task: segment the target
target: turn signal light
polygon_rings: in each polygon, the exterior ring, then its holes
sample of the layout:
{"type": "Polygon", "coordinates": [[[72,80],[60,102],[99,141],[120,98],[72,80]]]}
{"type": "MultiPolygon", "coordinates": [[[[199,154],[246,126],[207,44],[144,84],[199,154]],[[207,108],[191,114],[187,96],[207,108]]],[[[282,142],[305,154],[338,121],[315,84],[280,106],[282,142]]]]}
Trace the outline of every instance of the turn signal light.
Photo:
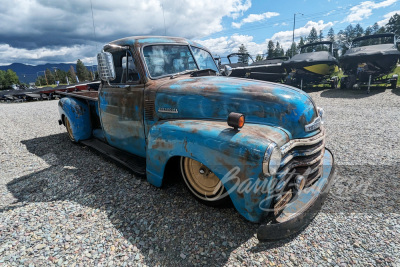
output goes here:
{"type": "Polygon", "coordinates": [[[239,113],[231,112],[228,116],[227,122],[229,126],[233,127],[236,130],[243,127],[245,123],[245,117],[243,114],[239,113]]]}

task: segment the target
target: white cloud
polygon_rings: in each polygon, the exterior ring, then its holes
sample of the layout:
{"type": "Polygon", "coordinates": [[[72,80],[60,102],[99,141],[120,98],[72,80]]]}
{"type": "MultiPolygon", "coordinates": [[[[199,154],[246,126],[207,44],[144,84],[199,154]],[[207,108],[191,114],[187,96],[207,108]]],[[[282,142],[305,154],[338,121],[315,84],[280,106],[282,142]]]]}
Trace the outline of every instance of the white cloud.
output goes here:
{"type": "Polygon", "coordinates": [[[241,35],[235,34],[229,37],[222,37],[209,39],[200,41],[195,41],[209,48],[213,54],[216,54],[221,56],[225,56],[231,53],[238,52],[239,47],[242,43],[247,48],[248,52],[252,55],[261,54],[267,52],[267,45],[268,39],[261,43],[257,43],[253,41],[253,36],[245,35],[241,35]]]}
{"type": "Polygon", "coordinates": [[[382,20],[377,22],[380,27],[383,26],[385,26],[389,21],[392,16],[396,14],[396,13],[400,15],[400,10],[396,10],[398,11],[393,11],[388,13],[383,16],[385,18],[382,20]]]}
{"type": "Polygon", "coordinates": [[[97,52],[94,44],[98,43],[98,51],[104,43],[127,36],[138,35],[164,35],[165,30],[167,35],[191,38],[199,38],[223,30],[222,19],[226,17],[238,18],[251,7],[251,0],[206,0],[200,1],[182,0],[178,1],[172,0],[150,0],[146,1],[136,0],[127,1],[121,0],[110,1],[106,0],[99,0],[93,1],[94,16],[97,39],[94,39],[90,1],[71,0],[66,1],[32,0],[20,0],[18,1],[2,1],[0,14],[2,14],[0,22],[0,44],[8,45],[13,48],[31,51],[40,57],[30,56],[28,52],[13,56],[11,53],[0,53],[0,62],[18,62],[32,64],[37,64],[45,59],[51,62],[56,59],[60,62],[74,62],[79,57],[93,57],[97,52]],[[41,50],[54,51],[54,57],[36,52],[41,50]],[[74,48],[63,55],[59,54],[65,47],[74,48]],[[165,14],[165,28],[163,14],[165,14]]]}
{"type": "Polygon", "coordinates": [[[280,14],[276,12],[264,12],[266,13],[258,14],[251,14],[246,17],[247,18],[242,19],[242,21],[238,23],[232,22],[232,27],[236,28],[240,28],[243,24],[256,22],[261,21],[274,17],[279,16],[280,14]]]}
{"type": "MultiPolygon", "coordinates": [[[[229,37],[223,37],[208,39],[200,41],[195,41],[200,43],[209,48],[212,53],[222,56],[226,56],[228,54],[233,53],[238,51],[240,45],[244,44],[247,49],[252,56],[259,54],[267,53],[267,43],[271,40],[275,43],[278,41],[285,50],[291,47],[292,41],[292,31],[282,31],[277,33],[276,33],[269,39],[265,39],[265,40],[259,43],[255,42],[253,36],[245,35],[241,35],[235,34],[229,37]]],[[[294,31],[296,36],[308,36],[313,26],[318,32],[321,30],[325,30],[333,26],[335,24],[333,22],[329,22],[325,23],[322,20],[317,22],[310,21],[306,23],[305,27],[298,28],[294,31]]]]}
{"type": "Polygon", "coordinates": [[[361,21],[368,18],[372,15],[372,11],[375,9],[387,7],[392,5],[398,1],[399,0],[384,0],[386,1],[379,2],[377,3],[373,1],[365,1],[360,3],[360,4],[350,8],[350,14],[345,18],[343,22],[348,22],[353,23],[351,22],[361,21]]]}
{"type": "MultiPolygon", "coordinates": [[[[295,29],[295,37],[300,36],[304,36],[304,37],[308,36],[313,27],[317,30],[318,34],[320,30],[324,30],[329,28],[333,26],[334,24],[333,22],[329,22],[325,23],[323,22],[325,21],[321,20],[317,22],[312,21],[308,21],[304,27],[298,28],[295,29]]],[[[279,41],[282,46],[286,49],[290,47],[292,43],[293,31],[280,31],[282,32],[275,33],[272,37],[271,39],[275,41],[279,41]]]]}
{"type": "Polygon", "coordinates": [[[81,59],[85,64],[90,65],[97,64],[94,57],[87,56],[87,54],[93,52],[93,47],[90,45],[76,45],[68,47],[66,46],[55,48],[42,48],[34,49],[18,48],[12,47],[7,44],[0,44],[0,51],[1,65],[6,65],[17,62],[20,63],[22,59],[26,62],[35,62],[35,64],[56,63],[64,62],[65,63],[76,63],[76,59],[81,59]],[[70,55],[74,55],[74,57],[69,61],[64,60],[70,55]],[[3,61],[7,59],[10,61],[3,61]]]}

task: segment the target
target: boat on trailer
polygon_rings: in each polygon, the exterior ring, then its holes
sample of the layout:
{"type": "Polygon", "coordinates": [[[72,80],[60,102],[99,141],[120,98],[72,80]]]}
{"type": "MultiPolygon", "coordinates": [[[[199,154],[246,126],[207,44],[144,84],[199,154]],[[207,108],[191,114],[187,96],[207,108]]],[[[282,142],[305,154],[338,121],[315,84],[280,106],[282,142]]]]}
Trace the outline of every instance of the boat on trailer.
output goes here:
{"type": "Polygon", "coordinates": [[[392,89],[396,88],[398,77],[396,74],[390,75],[394,70],[396,68],[400,58],[400,39],[396,39],[395,33],[384,33],[360,37],[353,40],[351,47],[340,59],[340,65],[346,76],[341,79],[341,89],[349,89],[363,85],[368,85],[368,93],[370,90],[370,86],[373,84],[389,84],[392,89]]]}
{"type": "Polygon", "coordinates": [[[227,76],[245,78],[261,80],[265,81],[278,82],[283,82],[287,74],[286,73],[285,68],[281,67],[283,62],[289,58],[287,57],[277,57],[263,60],[259,61],[254,61],[250,55],[246,53],[233,53],[227,56],[227,58],[229,63],[222,65],[220,69],[223,75],[227,76]]]}
{"type": "Polygon", "coordinates": [[[337,50],[333,48],[333,43],[329,41],[322,42],[316,42],[305,45],[300,48],[300,53],[288,60],[283,62],[282,65],[288,72],[288,76],[285,83],[302,88],[306,85],[312,85],[327,84],[331,86],[331,88],[337,88],[338,84],[338,77],[332,77],[333,73],[338,72],[338,67],[339,63],[336,57],[337,50]]]}

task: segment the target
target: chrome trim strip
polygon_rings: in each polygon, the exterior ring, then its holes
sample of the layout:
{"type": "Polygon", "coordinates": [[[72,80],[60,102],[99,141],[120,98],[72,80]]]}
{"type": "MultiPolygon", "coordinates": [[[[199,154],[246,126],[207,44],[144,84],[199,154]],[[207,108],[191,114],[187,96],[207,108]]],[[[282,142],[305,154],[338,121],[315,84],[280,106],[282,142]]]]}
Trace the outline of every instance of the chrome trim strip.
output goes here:
{"type": "Polygon", "coordinates": [[[310,156],[322,150],[325,146],[325,141],[324,139],[321,145],[314,149],[310,149],[303,152],[297,151],[292,151],[291,154],[287,154],[283,160],[281,162],[281,166],[279,167],[282,167],[295,157],[310,156]]]}
{"type": "MultiPolygon", "coordinates": [[[[278,172],[278,176],[276,177],[279,181],[280,180],[285,177],[286,177],[289,172],[292,169],[288,168],[284,168],[284,169],[278,172]]],[[[310,175],[317,171],[322,165],[323,161],[321,161],[315,168],[311,169],[312,170],[308,172],[308,175],[310,175]]]]}
{"type": "Polygon", "coordinates": [[[282,172],[286,172],[288,168],[290,170],[296,167],[303,166],[309,166],[313,164],[314,164],[319,161],[324,157],[324,153],[320,153],[322,154],[316,158],[312,160],[308,160],[303,161],[293,162],[289,164],[282,170],[282,172]]]}
{"type": "Polygon", "coordinates": [[[284,155],[289,152],[289,151],[295,147],[300,146],[312,145],[317,143],[324,139],[325,137],[325,130],[322,126],[320,131],[321,132],[309,138],[299,139],[294,139],[290,141],[281,147],[281,151],[282,155],[284,155]]]}

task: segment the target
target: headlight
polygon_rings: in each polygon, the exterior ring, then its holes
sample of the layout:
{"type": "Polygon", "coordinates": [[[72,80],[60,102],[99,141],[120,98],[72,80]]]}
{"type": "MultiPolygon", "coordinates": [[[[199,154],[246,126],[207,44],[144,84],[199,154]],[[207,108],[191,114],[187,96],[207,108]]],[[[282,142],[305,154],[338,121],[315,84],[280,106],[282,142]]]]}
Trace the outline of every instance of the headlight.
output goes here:
{"type": "Polygon", "coordinates": [[[280,149],[275,145],[268,147],[267,151],[265,152],[263,164],[263,171],[264,175],[268,176],[272,176],[276,174],[280,166],[282,157],[280,149]]]}
{"type": "Polygon", "coordinates": [[[323,108],[318,107],[317,109],[319,117],[321,118],[321,124],[323,124],[325,120],[325,112],[323,108]]]}

